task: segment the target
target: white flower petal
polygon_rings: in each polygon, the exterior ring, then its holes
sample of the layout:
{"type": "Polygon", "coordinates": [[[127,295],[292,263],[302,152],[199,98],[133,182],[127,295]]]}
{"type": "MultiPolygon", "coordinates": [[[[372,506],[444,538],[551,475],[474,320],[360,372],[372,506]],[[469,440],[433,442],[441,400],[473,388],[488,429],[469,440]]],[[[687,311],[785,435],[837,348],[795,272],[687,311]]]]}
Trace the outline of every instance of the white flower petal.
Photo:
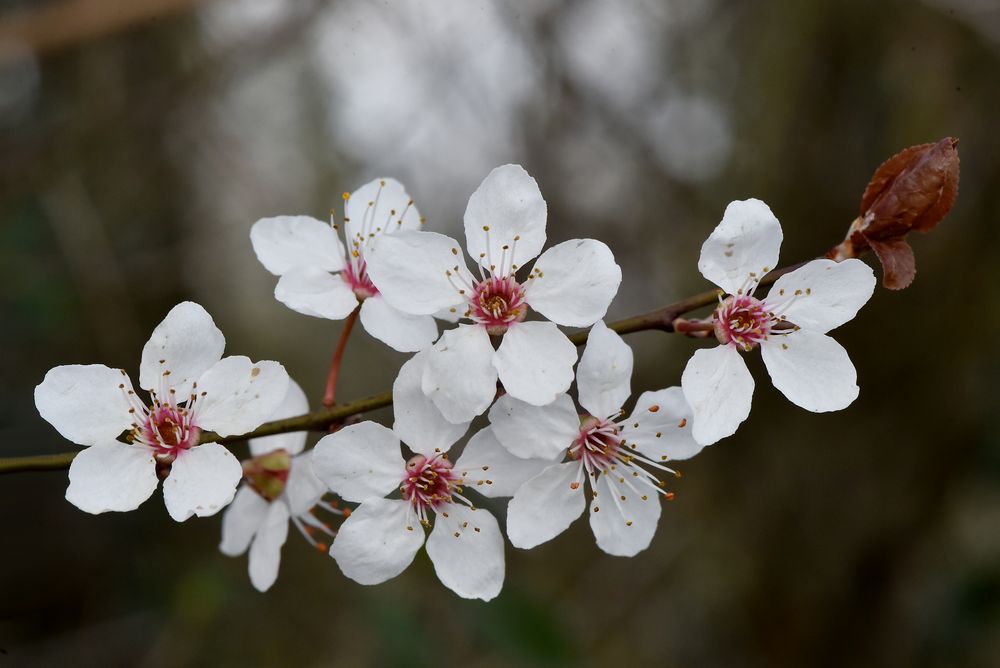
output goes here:
{"type": "Polygon", "coordinates": [[[417,551],[424,542],[424,531],[415,518],[411,518],[412,511],[409,503],[405,501],[372,498],[359,505],[340,527],[331,547],[330,554],[336,561],[345,576],[361,584],[368,585],[379,584],[399,575],[412,561],[417,551]]]}
{"type": "Polygon", "coordinates": [[[506,394],[499,398],[490,410],[489,417],[493,433],[501,445],[518,458],[539,458],[551,461],[565,451],[580,434],[580,420],[572,399],[566,394],[559,394],[552,403],[544,406],[534,406],[506,394]]]}
{"type": "Polygon", "coordinates": [[[439,310],[433,314],[434,318],[453,324],[458,322],[463,316],[464,311],[460,313],[457,308],[453,307],[439,310]]]}
{"type": "Polygon", "coordinates": [[[661,512],[661,505],[659,494],[652,489],[638,493],[616,480],[611,481],[606,473],[598,476],[595,487],[597,494],[591,501],[590,510],[590,524],[596,539],[597,544],[604,552],[616,556],[631,557],[648,547],[654,535],[661,512]],[[617,504],[611,496],[618,496],[617,504]]]}
{"type": "Polygon", "coordinates": [[[438,335],[437,325],[432,315],[411,315],[390,306],[381,295],[366,298],[362,303],[360,313],[361,324],[369,334],[399,352],[417,352],[432,344],[438,335]]]}
{"type": "Polygon", "coordinates": [[[289,380],[287,373],[280,363],[266,360],[255,363],[245,356],[231,356],[221,360],[197,379],[196,422],[199,427],[214,431],[223,436],[243,434],[252,430],[270,418],[285,398],[289,380]]]}
{"type": "Polygon", "coordinates": [[[630,382],[633,368],[633,354],[631,349],[618,334],[607,327],[602,321],[598,321],[592,328],[589,334],[586,346],[577,369],[576,377],[580,404],[593,416],[605,418],[617,413],[631,394],[630,382]]]}
{"type": "Polygon", "coordinates": [[[94,514],[112,511],[122,512],[133,510],[150,497],[158,483],[152,449],[141,446],[114,442],[92,446],[79,452],[71,463],[69,471],[69,486],[66,492],[66,499],[81,510],[94,514]]]}
{"type": "Polygon", "coordinates": [[[858,397],[857,373],[845,349],[838,342],[826,335],[804,329],[784,336],[774,336],[762,343],[761,348],[764,363],[775,387],[793,403],[812,412],[824,412],[840,410],[850,405],[858,397]]]}
{"type": "Polygon", "coordinates": [[[457,242],[449,237],[433,232],[404,231],[381,237],[366,255],[368,275],[381,294],[390,305],[404,312],[416,315],[431,315],[441,310],[456,307],[467,299],[459,292],[458,282],[452,284],[446,272],[456,273],[454,268],[459,267],[458,272],[467,279],[470,275],[457,242]]]}
{"type": "Polygon", "coordinates": [[[750,278],[751,272],[756,275],[755,282],[776,267],[782,238],[782,232],[779,222],[765,203],[756,199],[731,202],[727,207],[722,220],[702,246],[698,267],[704,277],[717,285],[729,294],[737,294],[750,278]]]}
{"type": "Polygon", "coordinates": [[[271,503],[266,516],[254,539],[250,548],[248,560],[248,571],[252,585],[259,591],[263,592],[268,590],[276,580],[280,566],[281,549],[287,538],[289,519],[288,507],[281,503],[271,503]]]}
{"type": "Polygon", "coordinates": [[[394,417],[393,432],[415,452],[431,457],[438,452],[447,452],[455,442],[465,434],[469,426],[468,422],[454,424],[445,419],[432,400],[423,393],[421,385],[426,365],[427,352],[417,354],[402,366],[392,388],[394,417]]]}
{"type": "Polygon", "coordinates": [[[546,204],[535,181],[521,166],[509,164],[494,168],[470,197],[464,217],[464,223],[468,251],[471,258],[487,268],[493,263],[499,271],[502,257],[509,268],[511,261],[519,268],[538,255],[544,245],[547,210],[546,204]],[[504,253],[503,246],[508,246],[509,250],[504,253]],[[488,236],[483,227],[489,227],[488,236]]]}
{"type": "Polygon", "coordinates": [[[604,243],[591,239],[576,239],[563,242],[548,249],[536,261],[532,270],[536,277],[530,282],[526,292],[526,300],[529,305],[550,320],[564,326],[587,327],[604,317],[610,304],[617,292],[622,279],[621,269],[616,263],[612,252],[604,243]]]}
{"type": "Polygon", "coordinates": [[[393,432],[382,425],[369,421],[347,426],[332,434],[322,437],[313,450],[312,465],[313,471],[332,491],[348,501],[361,502],[384,496],[399,486],[405,472],[405,461],[401,455],[399,441],[393,432]]]}
{"type": "Polygon", "coordinates": [[[489,337],[484,328],[478,325],[461,325],[456,328],[444,332],[436,344],[428,350],[421,385],[423,393],[430,398],[446,420],[458,424],[466,423],[484,412],[491,404],[496,394],[497,371],[493,364],[494,352],[489,337]]]}
{"type": "Polygon", "coordinates": [[[224,336],[205,309],[194,302],[184,302],[175,306],[155,329],[142,351],[140,370],[140,386],[144,389],[159,392],[168,388],[175,388],[178,397],[185,397],[191,392],[191,383],[221,359],[225,344],[224,336]],[[166,370],[170,372],[168,376],[163,375],[166,370]]]}
{"type": "Polygon", "coordinates": [[[534,321],[518,323],[507,331],[493,359],[493,364],[506,391],[514,397],[538,406],[553,402],[558,394],[568,391],[573,379],[573,366],[577,360],[576,346],[551,322],[534,321]]]}
{"type": "Polygon", "coordinates": [[[693,438],[702,445],[710,445],[725,437],[732,435],[749,415],[754,387],[754,380],[739,353],[733,345],[721,345],[714,348],[697,350],[689,361],[682,375],[682,387],[684,395],[693,412],[693,438]]]}
{"type": "Polygon", "coordinates": [[[290,270],[281,276],[275,288],[274,294],[276,299],[298,313],[314,317],[336,320],[345,319],[358,305],[358,300],[352,289],[340,274],[331,274],[324,270],[309,266],[301,266],[290,270]]]}
{"type": "Polygon", "coordinates": [[[96,364],[92,365],[63,365],[49,370],[34,392],[35,405],[41,417],[50,423],[62,436],[75,443],[86,446],[115,440],[123,431],[131,427],[133,418],[128,411],[129,405],[123,392],[131,389],[131,381],[119,370],[96,364]]]}
{"type": "Polygon", "coordinates": [[[490,601],[499,594],[504,581],[504,543],[496,519],[485,509],[474,509],[458,504],[446,504],[436,514],[434,528],[427,540],[426,550],[434,566],[437,576],[444,585],[463,598],[490,601]]]}
{"type": "Polygon", "coordinates": [[[243,485],[237,491],[230,505],[225,509],[222,519],[222,536],[219,548],[223,554],[234,557],[242,554],[248,549],[253,538],[264,522],[271,504],[247,485],[243,485]]]}
{"type": "MultiPolygon", "coordinates": [[[[252,438],[248,441],[250,453],[254,457],[270,453],[276,450],[283,449],[291,455],[296,455],[302,451],[305,445],[308,432],[302,431],[257,438],[252,438]]],[[[309,411],[308,401],[304,392],[297,382],[289,378],[285,395],[282,401],[266,421],[278,420],[303,415],[309,411]]]]}
{"type": "Polygon", "coordinates": [[[581,515],[585,508],[584,487],[581,474],[582,466],[580,462],[551,465],[536,476],[524,483],[517,491],[508,506],[507,524],[508,538],[515,547],[529,549],[550,540],[567,529],[571,523],[581,515]]]}
{"type": "Polygon", "coordinates": [[[419,212],[402,184],[395,179],[383,177],[372,180],[351,193],[345,205],[345,222],[348,244],[353,250],[356,242],[360,245],[364,245],[372,239],[372,235],[379,235],[386,232],[391,233],[399,230],[418,229],[421,224],[419,212]]]}
{"type": "Polygon", "coordinates": [[[263,266],[274,275],[280,276],[295,268],[310,267],[327,272],[336,272],[345,268],[345,251],[336,231],[327,223],[308,216],[278,216],[258,220],[251,228],[250,237],[254,251],[263,266]]]}
{"type": "Polygon", "coordinates": [[[462,478],[462,485],[488,498],[511,497],[524,482],[533,477],[552,464],[552,460],[540,459],[526,459],[514,456],[498,441],[491,428],[483,428],[470,439],[454,467],[454,471],[462,478]]]}
{"type": "Polygon", "coordinates": [[[635,445],[641,453],[649,457],[654,461],[681,460],[687,459],[699,453],[704,447],[695,440],[693,434],[694,419],[692,410],[688,404],[680,387],[671,387],[653,392],[645,392],[640,396],[632,413],[622,428],[621,437],[630,445],[635,445]]]}
{"type": "Polygon", "coordinates": [[[312,509],[327,492],[327,486],[318,478],[314,472],[311,459],[314,451],[310,450],[294,457],[291,462],[288,478],[283,496],[292,514],[301,515],[312,509]]]}
{"type": "Polygon", "coordinates": [[[800,327],[821,333],[825,333],[853,319],[859,310],[872,297],[876,284],[874,273],[868,265],[858,259],[848,259],[842,262],[825,259],[819,259],[810,262],[796,270],[778,278],[765,300],[768,307],[800,327]]]}
{"type": "Polygon", "coordinates": [[[175,521],[184,521],[193,515],[201,517],[212,516],[232,501],[243,474],[241,463],[228,449],[217,443],[205,443],[180,453],[172,464],[170,473],[163,484],[164,499],[169,514],[175,521]]]}

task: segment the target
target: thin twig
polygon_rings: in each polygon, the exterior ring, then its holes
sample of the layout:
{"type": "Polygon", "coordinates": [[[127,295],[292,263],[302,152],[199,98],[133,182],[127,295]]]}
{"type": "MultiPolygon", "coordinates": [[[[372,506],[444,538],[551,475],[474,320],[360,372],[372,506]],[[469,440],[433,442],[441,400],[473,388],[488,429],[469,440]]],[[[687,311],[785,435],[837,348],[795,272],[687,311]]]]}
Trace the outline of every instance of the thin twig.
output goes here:
{"type": "MultiPolygon", "coordinates": [[[[0,16],[0,43],[22,45],[36,53],[46,54],[100,39],[121,31],[191,9],[201,0],[133,0],[129,2],[118,2],[114,0],[64,0],[60,2],[42,3],[38,6],[24,5],[25,9],[3,12],[0,16]]],[[[5,64],[12,55],[4,50],[0,50],[0,64],[5,64]]]]}
{"type": "MultiPolygon", "coordinates": [[[[300,416],[265,423],[250,433],[223,437],[213,432],[202,432],[200,439],[201,443],[216,442],[225,444],[242,441],[247,439],[298,431],[325,431],[329,425],[355,415],[378,409],[391,404],[392,400],[391,392],[386,392],[338,406],[323,409],[300,416]]],[[[23,471],[34,471],[66,469],[77,453],[69,452],[59,454],[22,457],[12,457],[0,458],[0,474],[23,471]]]]}
{"type": "MultiPolygon", "coordinates": [[[[201,433],[200,442],[234,443],[252,438],[299,431],[327,431],[331,425],[353,416],[387,406],[392,403],[391,390],[338,406],[330,406],[308,414],[265,423],[251,432],[240,435],[222,437],[212,432],[201,433]]],[[[703,292],[644,314],[622,320],[609,324],[609,328],[620,334],[627,334],[641,331],[654,330],[670,333],[675,331],[675,322],[685,314],[717,303],[720,291],[716,289],[703,292]]],[[[68,452],[51,455],[0,458],[0,474],[28,471],[40,471],[66,469],[77,453],[68,452]]],[[[803,265],[801,263],[772,271],[758,284],[762,286],[770,285],[781,276],[803,265]]],[[[586,343],[589,329],[570,335],[570,340],[578,346],[586,343]]],[[[346,335],[342,334],[342,343],[346,343],[346,335]]],[[[345,325],[345,331],[349,331],[349,325],[345,325]]]]}
{"type": "Polygon", "coordinates": [[[323,405],[328,408],[335,405],[335,395],[341,362],[346,348],[346,345],[359,314],[360,304],[350,314],[346,319],[333,355],[328,375],[323,401],[323,405]]]}

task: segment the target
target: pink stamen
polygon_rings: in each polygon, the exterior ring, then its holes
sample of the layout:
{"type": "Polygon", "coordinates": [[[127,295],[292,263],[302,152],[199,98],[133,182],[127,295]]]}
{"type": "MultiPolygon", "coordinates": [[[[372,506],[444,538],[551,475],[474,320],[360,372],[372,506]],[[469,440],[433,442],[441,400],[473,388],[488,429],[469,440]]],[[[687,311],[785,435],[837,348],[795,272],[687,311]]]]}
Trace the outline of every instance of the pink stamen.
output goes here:
{"type": "Polygon", "coordinates": [[[436,510],[444,504],[453,503],[453,496],[460,496],[461,481],[454,471],[452,463],[439,454],[428,459],[423,455],[416,455],[406,462],[406,471],[400,485],[400,491],[404,499],[410,502],[422,524],[426,522],[427,512],[432,509],[436,510]]]}
{"type": "Polygon", "coordinates": [[[751,296],[745,295],[733,295],[722,301],[713,314],[714,331],[719,341],[724,344],[731,343],[744,350],[748,351],[768,338],[777,319],[767,308],[763,302],[751,296]]]}
{"type": "Polygon", "coordinates": [[[567,453],[572,459],[580,460],[589,474],[609,469],[616,461],[623,446],[623,441],[618,435],[619,430],[616,425],[600,419],[588,416],[581,425],[579,434],[567,453]]]}
{"type": "Polygon", "coordinates": [[[180,452],[198,444],[201,429],[192,423],[187,409],[161,404],[149,411],[142,426],[134,432],[136,440],[154,449],[159,459],[173,459],[180,452]]]}
{"type": "Polygon", "coordinates": [[[582,420],[579,434],[568,450],[569,457],[580,462],[580,474],[570,487],[578,490],[584,470],[593,483],[598,475],[608,476],[608,482],[613,490],[617,484],[646,499],[649,492],[671,496],[663,490],[664,483],[646,468],[653,468],[678,476],[676,471],[639,454],[621,438],[621,424],[587,415],[582,420]]]}
{"type": "MultiPolygon", "coordinates": [[[[129,413],[134,423],[128,440],[153,449],[157,460],[162,464],[168,464],[176,459],[177,454],[198,444],[201,432],[196,422],[197,399],[206,393],[197,394],[197,383],[193,383],[192,392],[183,406],[178,403],[175,389],[168,387],[169,370],[164,370],[160,376],[160,392],[150,391],[151,406],[147,406],[135,393],[126,374],[122,371],[124,382],[119,385],[127,404],[129,413]]],[[[166,360],[161,360],[159,364],[164,365],[166,360]]]]}
{"type": "Polygon", "coordinates": [[[342,274],[344,279],[354,292],[359,299],[365,299],[370,297],[377,296],[379,292],[370,279],[368,275],[366,261],[361,257],[356,260],[349,263],[342,274]]]}
{"type": "Polygon", "coordinates": [[[504,276],[491,276],[475,283],[469,299],[469,308],[467,316],[476,322],[485,326],[491,335],[504,334],[511,324],[522,321],[527,314],[527,306],[525,300],[525,288],[511,275],[504,276]]]}

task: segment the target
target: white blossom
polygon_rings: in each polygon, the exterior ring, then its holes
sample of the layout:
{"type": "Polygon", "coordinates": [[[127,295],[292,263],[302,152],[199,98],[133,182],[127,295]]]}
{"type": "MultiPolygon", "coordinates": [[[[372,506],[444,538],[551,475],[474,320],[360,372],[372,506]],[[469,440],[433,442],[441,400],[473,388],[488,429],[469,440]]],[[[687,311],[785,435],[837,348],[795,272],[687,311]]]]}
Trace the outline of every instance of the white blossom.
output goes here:
{"type": "Polygon", "coordinates": [[[369,274],[389,305],[415,315],[448,312],[472,322],[445,332],[429,353],[420,385],[448,421],[464,423],[485,411],[493,401],[498,377],[507,393],[533,405],[544,405],[569,388],[577,355],[575,347],[556,325],[586,327],[603,317],[621,282],[621,271],[607,245],[591,239],[575,239],[553,246],[539,256],[545,242],[547,207],[535,181],[520,165],[504,165],[493,170],[470,198],[464,218],[467,251],[477,267],[475,273],[468,270],[457,241],[435,232],[405,231],[379,239],[369,254],[369,274]],[[517,271],[537,256],[530,273],[519,281],[517,271]],[[530,307],[549,320],[525,322],[530,307]],[[490,336],[503,337],[495,351],[490,336]]]}
{"type": "Polygon", "coordinates": [[[758,346],[774,386],[796,405],[815,412],[837,411],[850,405],[859,394],[856,371],[843,347],[825,333],[851,320],[872,295],[876,281],[872,269],[856,258],[840,262],[824,259],[815,260],[777,279],[765,298],[753,296],[760,280],[776,266],[782,237],[781,226],[765,202],[753,199],[731,202],[721,222],[703,245],[699,265],[701,273],[726,293],[713,314],[714,329],[721,346],[697,351],[688,363],[682,375],[682,388],[695,416],[694,438],[706,446],[734,433],[749,414],[754,382],[740,354],[758,346]]]}
{"type": "Polygon", "coordinates": [[[337,226],[306,216],[279,216],[258,220],[251,229],[251,241],[257,257],[267,270],[280,277],[275,289],[276,299],[297,312],[311,316],[337,320],[345,318],[361,304],[359,317],[362,325],[369,334],[400,352],[417,352],[437,339],[437,326],[432,315],[415,315],[393,307],[384,300],[368,276],[367,255],[372,244],[379,236],[422,227],[423,220],[403,186],[391,178],[374,179],[349,195],[345,193],[345,211],[343,231],[347,247],[339,238],[337,226]]]}
{"type": "Polygon", "coordinates": [[[466,484],[489,496],[510,493],[531,471],[530,466],[504,453],[487,432],[475,435],[454,465],[448,457],[449,448],[467,431],[468,423],[457,425],[446,421],[420,389],[420,379],[425,363],[426,350],[405,363],[393,387],[395,422],[392,430],[369,421],[346,427],[321,439],[314,450],[313,466],[315,474],[345,501],[360,503],[340,528],[329,551],[345,575],[362,584],[377,584],[399,575],[412,561],[425,539],[425,529],[432,528],[425,547],[441,582],[461,597],[489,600],[499,594],[504,578],[503,538],[496,520],[488,511],[477,508],[465,494],[466,484]],[[401,438],[415,454],[406,460],[400,453],[401,438]],[[400,499],[384,498],[398,489],[400,499]]]}
{"type": "Polygon", "coordinates": [[[289,378],[281,364],[269,360],[256,363],[243,356],[221,357],[226,341],[208,313],[198,304],[186,302],[176,305],[154,331],[142,351],[139,382],[152,398],[148,406],[136,393],[126,371],[101,365],[69,365],[52,368],[34,391],[37,411],[66,438],[85,447],[72,461],[66,498],[80,509],[92,513],[134,510],[154,492],[159,475],[168,474],[164,480],[164,498],[169,515],[179,522],[195,515],[208,517],[231,502],[242,473],[240,462],[221,444],[199,442],[204,429],[225,436],[249,432],[267,420],[285,395],[289,378]]]}
{"type": "Polygon", "coordinates": [[[514,546],[529,549],[556,537],[581,515],[590,498],[590,524],[599,548],[615,556],[633,556],[650,545],[661,513],[660,494],[672,499],[655,472],[676,473],[664,463],[692,457],[702,449],[692,438],[692,415],[678,387],[641,394],[629,418],[621,408],[631,393],[632,351],[618,335],[598,321],[592,329],[576,375],[580,403],[586,413],[579,415],[570,396],[563,394],[548,406],[536,407],[505,394],[490,411],[491,430],[500,443],[515,456],[535,459],[535,474],[516,490],[508,506],[507,535],[514,546]],[[582,484],[586,480],[590,489],[589,495],[582,484]]]}

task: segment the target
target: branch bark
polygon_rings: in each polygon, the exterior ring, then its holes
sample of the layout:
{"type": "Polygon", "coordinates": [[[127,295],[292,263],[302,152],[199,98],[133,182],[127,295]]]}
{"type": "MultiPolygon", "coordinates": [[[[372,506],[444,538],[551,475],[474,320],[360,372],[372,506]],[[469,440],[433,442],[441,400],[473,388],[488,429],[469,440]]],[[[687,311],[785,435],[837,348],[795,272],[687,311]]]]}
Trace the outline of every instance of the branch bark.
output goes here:
{"type": "MultiPolygon", "coordinates": [[[[221,437],[213,432],[201,433],[200,443],[215,442],[225,444],[243,441],[247,439],[298,431],[327,431],[330,426],[357,415],[391,405],[392,401],[391,390],[342,405],[328,407],[303,415],[265,423],[251,432],[241,435],[221,437]]],[[[675,332],[675,321],[690,312],[713,305],[717,302],[720,291],[716,289],[699,293],[679,301],[649,312],[609,324],[609,328],[622,335],[641,331],[652,330],[670,333],[675,332]]],[[[68,468],[77,452],[67,452],[59,454],[0,458],[0,474],[19,472],[59,470],[68,468]]],[[[761,286],[770,285],[779,277],[805,264],[800,263],[772,271],[760,281],[761,286]]],[[[586,343],[590,330],[584,330],[569,336],[570,340],[578,346],[586,343]]]]}

